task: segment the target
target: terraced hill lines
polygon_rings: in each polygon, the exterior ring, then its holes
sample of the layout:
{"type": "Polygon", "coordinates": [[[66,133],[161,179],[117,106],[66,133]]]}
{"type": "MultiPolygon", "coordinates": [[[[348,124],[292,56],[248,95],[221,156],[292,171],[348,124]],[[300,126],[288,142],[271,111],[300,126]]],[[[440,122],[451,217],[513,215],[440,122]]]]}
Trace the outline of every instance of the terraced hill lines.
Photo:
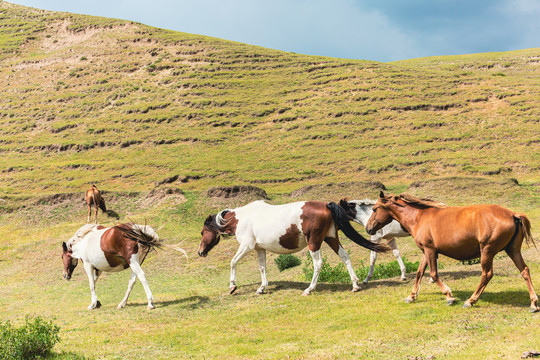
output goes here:
{"type": "Polygon", "coordinates": [[[389,64],[298,55],[206,37],[158,29],[126,21],[37,10],[0,2],[0,149],[1,187],[6,194],[77,191],[95,180],[112,190],[147,190],[151,184],[173,174],[195,175],[199,178],[185,185],[200,190],[212,185],[239,183],[263,184],[279,192],[305,185],[333,181],[365,180],[406,181],[435,176],[492,174],[538,180],[539,156],[538,150],[540,81],[538,76],[540,48],[504,53],[418,59],[389,64]]]}

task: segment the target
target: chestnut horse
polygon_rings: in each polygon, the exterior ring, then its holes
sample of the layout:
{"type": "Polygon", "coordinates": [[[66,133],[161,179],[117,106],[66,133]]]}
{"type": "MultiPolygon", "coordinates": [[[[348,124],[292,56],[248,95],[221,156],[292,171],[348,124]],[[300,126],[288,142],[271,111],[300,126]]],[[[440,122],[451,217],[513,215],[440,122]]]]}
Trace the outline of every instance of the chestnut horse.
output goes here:
{"type": "Polygon", "coordinates": [[[95,292],[95,283],[102,272],[116,272],[131,268],[131,276],[126,294],[118,306],[119,309],[125,307],[130,293],[137,278],[141,281],[148,299],[148,309],[154,309],[153,296],[151,292],[141,265],[150,251],[161,246],[158,235],[150,226],[133,224],[121,224],[108,228],[91,224],[87,224],[80,228],[70,240],[62,243],[63,252],[62,256],[64,268],[63,276],[66,280],[70,279],[79,259],[81,259],[89,279],[91,294],[91,303],[88,307],[89,310],[101,307],[95,292]]]}
{"type": "Polygon", "coordinates": [[[336,252],[346,266],[353,284],[353,291],[358,291],[360,287],[348,254],[341,245],[338,238],[338,229],[343,231],[347,237],[359,245],[371,250],[380,252],[389,250],[386,246],[373,243],[363,237],[352,227],[344,210],[336,204],[310,201],[306,202],[298,202],[281,205],[271,205],[261,201],[256,201],[239,208],[223,210],[216,215],[210,215],[205,221],[201,232],[202,236],[198,252],[200,256],[205,257],[208,253],[220,240],[220,235],[235,235],[240,247],[231,262],[230,291],[231,295],[236,289],[236,264],[251,250],[257,250],[259,266],[262,282],[256,293],[262,294],[268,284],[266,277],[266,251],[281,254],[289,254],[298,252],[307,246],[313,259],[314,271],[310,286],[302,293],[307,296],[315,289],[323,261],[320,252],[321,245],[324,241],[336,252]]]}
{"type": "MultiPolygon", "coordinates": [[[[399,264],[401,272],[401,280],[406,280],[406,268],[404,263],[400,256],[395,237],[407,237],[411,235],[401,227],[402,226],[396,221],[394,220],[377,231],[370,239],[372,242],[379,243],[383,240],[387,240],[387,244],[392,250],[394,256],[399,264]]],[[[372,213],[372,209],[376,201],[368,199],[360,200],[352,200],[342,199],[340,202],[340,206],[345,209],[350,220],[365,226],[372,213]]],[[[369,271],[363,282],[366,285],[372,277],[374,272],[375,264],[377,257],[377,252],[371,250],[370,259],[370,266],[369,271]]]]}
{"type": "Polygon", "coordinates": [[[469,299],[464,303],[464,307],[470,307],[476,303],[493,275],[493,257],[503,249],[513,261],[526,282],[531,300],[530,312],[539,311],[538,298],[533,288],[529,270],[522,257],[521,250],[523,239],[534,244],[529,220],[525,215],[516,213],[497,205],[477,205],[458,207],[451,207],[425,199],[420,199],[407,194],[385,196],[382,191],[379,198],[373,208],[373,212],[366,226],[367,233],[372,234],[395,219],[412,235],[417,245],[424,253],[417,272],[415,284],[411,293],[405,301],[412,302],[417,298],[420,281],[428,264],[430,269],[430,275],[440,288],[445,296],[449,305],[453,304],[455,300],[450,289],[438,278],[437,257],[439,253],[458,260],[474,259],[480,257],[482,273],[479,286],[469,299]]]}
{"type": "Polygon", "coordinates": [[[87,222],[90,223],[91,219],[91,208],[94,207],[95,222],[97,225],[98,207],[105,213],[107,211],[106,207],[105,202],[100,192],[96,186],[92,184],[92,187],[86,191],[85,198],[86,203],[88,208],[88,213],[87,222]]]}

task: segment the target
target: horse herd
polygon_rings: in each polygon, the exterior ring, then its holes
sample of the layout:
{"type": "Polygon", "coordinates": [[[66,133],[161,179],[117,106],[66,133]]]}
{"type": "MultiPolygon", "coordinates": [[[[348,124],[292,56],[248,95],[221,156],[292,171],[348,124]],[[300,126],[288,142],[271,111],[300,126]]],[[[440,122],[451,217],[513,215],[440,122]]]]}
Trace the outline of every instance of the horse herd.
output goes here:
{"type": "MultiPolygon", "coordinates": [[[[315,289],[323,263],[320,250],[324,241],[341,258],[349,273],[352,283],[352,291],[361,290],[348,254],[341,245],[338,235],[338,229],[355,243],[372,251],[370,271],[364,282],[371,278],[377,253],[392,250],[400,265],[402,272],[401,278],[405,280],[405,270],[394,237],[412,236],[423,254],[412,291],[406,299],[408,303],[415,301],[418,296],[420,281],[429,265],[431,280],[439,286],[449,306],[456,302],[449,287],[442,282],[438,275],[437,262],[439,253],[457,260],[480,259],[482,273],[480,284],[463,306],[470,307],[476,303],[493,275],[493,257],[503,249],[513,261],[526,282],[531,301],[530,312],[540,311],[538,298],[533,288],[529,270],[520,252],[523,240],[534,245],[529,218],[497,205],[479,205],[455,207],[406,194],[386,195],[381,191],[377,200],[341,200],[338,204],[331,202],[303,201],[279,205],[270,205],[263,201],[255,201],[241,207],[223,210],[207,217],[203,224],[198,254],[204,258],[219,243],[221,236],[235,236],[240,246],[232,260],[229,289],[231,294],[236,290],[236,265],[249,251],[256,250],[262,282],[256,293],[263,294],[268,284],[266,273],[266,251],[281,254],[295,253],[307,247],[313,259],[314,273],[310,284],[302,293],[307,296],[315,289]],[[367,240],[351,226],[350,220],[364,225],[372,241],[367,240]],[[389,241],[381,245],[382,239],[389,241]]],[[[80,259],[89,278],[92,302],[88,308],[93,309],[101,305],[95,293],[95,283],[102,272],[115,272],[130,268],[132,272],[127,291],[118,308],[124,307],[137,278],[141,281],[148,299],[148,309],[154,309],[153,298],[141,265],[150,251],[163,245],[155,231],[149,225],[121,224],[107,228],[97,225],[97,207],[105,208],[105,203],[96,187],[92,187],[86,194],[89,222],[91,205],[95,207],[95,224],[84,225],[66,242],[62,243],[62,255],[65,279],[69,280],[80,259]]]]}

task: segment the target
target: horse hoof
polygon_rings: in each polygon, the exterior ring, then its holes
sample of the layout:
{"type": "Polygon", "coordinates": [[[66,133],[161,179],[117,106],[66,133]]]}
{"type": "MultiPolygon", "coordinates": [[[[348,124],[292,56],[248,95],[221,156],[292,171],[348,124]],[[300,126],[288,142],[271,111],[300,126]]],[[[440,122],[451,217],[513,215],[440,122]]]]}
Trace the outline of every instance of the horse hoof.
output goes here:
{"type": "Polygon", "coordinates": [[[230,289],[229,294],[233,294],[237,289],[237,286],[234,286],[230,287],[230,289]]]}
{"type": "Polygon", "coordinates": [[[92,305],[88,306],[88,310],[90,310],[97,309],[101,307],[101,305],[100,301],[96,301],[98,302],[95,304],[90,304],[92,305]]]}
{"type": "Polygon", "coordinates": [[[530,307],[529,311],[532,313],[538,312],[540,311],[540,307],[530,307]]]}
{"type": "Polygon", "coordinates": [[[472,304],[468,301],[466,301],[463,306],[465,308],[471,308],[472,306],[472,304]]]}
{"type": "Polygon", "coordinates": [[[352,292],[355,293],[353,292],[358,292],[362,289],[359,287],[353,287],[352,292]]]}
{"type": "Polygon", "coordinates": [[[407,281],[407,278],[405,277],[401,277],[402,282],[403,281],[407,281]]]}
{"type": "Polygon", "coordinates": [[[448,306],[450,306],[454,305],[456,300],[454,299],[448,299],[446,303],[447,303],[448,306]]]}
{"type": "Polygon", "coordinates": [[[263,295],[265,293],[264,290],[260,290],[260,289],[256,291],[256,295],[263,295]]]}
{"type": "Polygon", "coordinates": [[[406,304],[407,303],[412,303],[416,300],[415,299],[408,297],[405,299],[406,304]]]}
{"type": "Polygon", "coordinates": [[[119,304],[117,307],[117,309],[123,309],[125,306],[125,304],[119,304]]]}
{"type": "Polygon", "coordinates": [[[149,304],[147,308],[148,310],[152,310],[156,308],[155,307],[153,304],[149,304]]]}
{"type": "Polygon", "coordinates": [[[310,294],[310,292],[308,291],[304,291],[302,294],[302,296],[309,296],[310,294]]]}

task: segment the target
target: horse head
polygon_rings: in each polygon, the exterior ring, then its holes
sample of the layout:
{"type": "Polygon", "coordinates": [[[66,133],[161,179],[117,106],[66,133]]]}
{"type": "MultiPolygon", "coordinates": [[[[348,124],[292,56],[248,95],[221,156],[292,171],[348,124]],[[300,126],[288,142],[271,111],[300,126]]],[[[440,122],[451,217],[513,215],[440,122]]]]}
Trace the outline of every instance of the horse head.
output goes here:
{"type": "Polygon", "coordinates": [[[392,222],[393,218],[391,213],[389,210],[389,205],[397,198],[392,195],[385,196],[383,192],[381,191],[378,199],[374,205],[372,209],[373,212],[367,222],[365,227],[368,234],[373,235],[379,230],[386,225],[392,222]]]}
{"type": "Polygon", "coordinates": [[[78,263],[78,259],[73,257],[73,252],[71,248],[65,243],[67,242],[63,242],[62,244],[62,248],[63,252],[62,251],[63,269],[63,278],[67,280],[70,280],[72,276],[73,272],[76,267],[78,263]]]}
{"type": "Polygon", "coordinates": [[[205,221],[201,233],[202,238],[200,244],[198,251],[199,256],[206,257],[208,253],[213,247],[219,243],[220,239],[220,230],[215,220],[216,216],[214,215],[209,215],[205,221]]]}

